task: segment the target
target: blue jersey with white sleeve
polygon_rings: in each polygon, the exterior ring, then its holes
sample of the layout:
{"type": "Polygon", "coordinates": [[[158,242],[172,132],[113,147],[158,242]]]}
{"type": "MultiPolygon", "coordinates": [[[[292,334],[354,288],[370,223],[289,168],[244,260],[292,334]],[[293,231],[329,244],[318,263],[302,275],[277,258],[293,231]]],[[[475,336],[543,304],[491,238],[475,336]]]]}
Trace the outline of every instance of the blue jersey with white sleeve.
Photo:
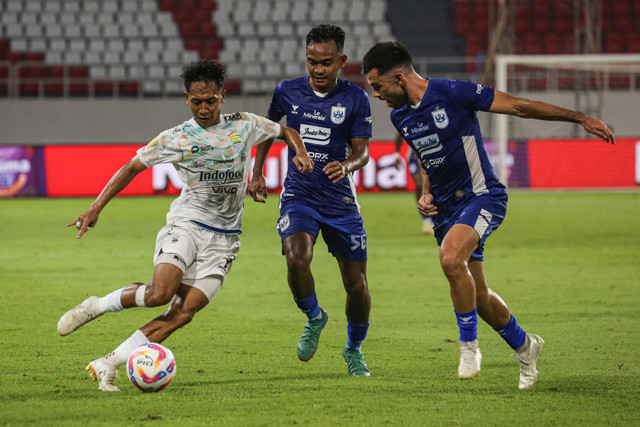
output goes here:
{"type": "Polygon", "coordinates": [[[492,167],[485,149],[476,112],[489,110],[494,98],[494,88],[466,81],[443,79],[429,79],[427,89],[419,105],[415,106],[406,105],[391,112],[391,121],[407,142],[418,154],[421,163],[429,178],[435,205],[439,212],[454,212],[474,198],[484,194],[506,195],[506,188],[499,180],[492,167]]]}
{"type": "Polygon", "coordinates": [[[323,171],[324,166],[333,161],[343,161],[352,153],[351,138],[370,138],[372,133],[372,123],[370,106],[368,96],[364,90],[350,82],[338,79],[336,87],[323,97],[311,88],[308,76],[296,79],[280,82],[275,89],[268,113],[270,119],[276,122],[280,121],[283,116],[287,117],[286,125],[298,131],[315,166],[310,174],[301,174],[292,163],[295,151],[288,149],[288,169],[281,195],[281,205],[293,200],[302,200],[307,204],[325,215],[336,216],[359,211],[352,174],[334,184],[323,171]]]}

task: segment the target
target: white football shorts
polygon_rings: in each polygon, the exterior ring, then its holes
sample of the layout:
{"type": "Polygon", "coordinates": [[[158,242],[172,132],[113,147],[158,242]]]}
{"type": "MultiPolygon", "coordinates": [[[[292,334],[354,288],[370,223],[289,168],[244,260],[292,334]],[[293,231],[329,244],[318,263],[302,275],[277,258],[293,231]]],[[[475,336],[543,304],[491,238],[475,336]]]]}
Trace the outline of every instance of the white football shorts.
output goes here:
{"type": "Polygon", "coordinates": [[[182,270],[184,274],[182,283],[200,290],[211,300],[219,288],[225,281],[240,248],[240,237],[236,234],[223,234],[205,229],[189,221],[167,224],[158,232],[155,249],[154,264],[167,263],[173,264],[182,270]]]}

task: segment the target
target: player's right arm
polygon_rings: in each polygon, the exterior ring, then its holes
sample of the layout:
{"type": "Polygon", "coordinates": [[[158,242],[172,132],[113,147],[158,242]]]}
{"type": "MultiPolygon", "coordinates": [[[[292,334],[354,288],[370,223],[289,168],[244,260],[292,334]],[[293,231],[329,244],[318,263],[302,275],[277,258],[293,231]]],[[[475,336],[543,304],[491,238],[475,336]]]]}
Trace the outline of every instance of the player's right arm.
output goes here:
{"type": "Polygon", "coordinates": [[[422,165],[418,162],[422,179],[422,194],[418,202],[418,209],[421,214],[425,216],[434,216],[438,214],[437,208],[433,203],[433,195],[431,192],[431,187],[429,179],[427,174],[422,165]]]}
{"type": "Polygon", "coordinates": [[[314,165],[313,161],[310,158],[301,137],[295,129],[284,126],[281,126],[282,132],[280,136],[286,143],[289,148],[295,151],[296,154],[292,160],[293,164],[297,167],[300,172],[304,173],[308,173],[312,172],[314,165]]]}
{"type": "Polygon", "coordinates": [[[267,155],[273,143],[274,139],[270,139],[261,143],[256,146],[255,160],[252,172],[252,176],[249,187],[249,192],[255,202],[265,203],[266,199],[268,195],[265,178],[264,179],[263,171],[264,165],[266,161],[267,155]]]}
{"type": "Polygon", "coordinates": [[[93,227],[97,224],[101,211],[107,204],[111,200],[131,182],[139,173],[143,171],[146,167],[136,155],[130,160],[115,173],[106,185],[87,211],[80,215],[73,221],[65,225],[68,227],[75,226],[80,230],[76,238],[80,239],[87,230],[88,232],[88,227],[93,227]]]}

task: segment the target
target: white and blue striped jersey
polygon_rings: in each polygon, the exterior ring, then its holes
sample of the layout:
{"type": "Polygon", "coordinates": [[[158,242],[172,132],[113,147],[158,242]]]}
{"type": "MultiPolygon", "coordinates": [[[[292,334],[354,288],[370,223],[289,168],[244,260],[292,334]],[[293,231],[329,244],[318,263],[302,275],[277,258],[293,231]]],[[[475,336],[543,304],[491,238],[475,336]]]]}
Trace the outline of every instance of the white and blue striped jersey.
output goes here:
{"type": "Polygon", "coordinates": [[[370,138],[372,131],[371,111],[368,96],[364,90],[350,82],[339,79],[335,88],[323,97],[314,92],[309,83],[309,76],[280,82],[275,89],[268,113],[270,119],[278,122],[286,115],[286,125],[299,132],[311,159],[316,163],[311,174],[301,174],[291,162],[296,153],[289,148],[288,155],[288,169],[281,195],[281,204],[293,200],[301,200],[323,214],[338,215],[359,211],[352,174],[336,183],[332,183],[323,170],[324,166],[333,161],[343,161],[352,153],[351,138],[370,138]]]}
{"type": "Polygon", "coordinates": [[[415,106],[406,105],[391,112],[391,121],[410,146],[417,151],[422,165],[429,177],[435,206],[442,212],[453,212],[473,198],[485,194],[506,194],[506,188],[498,179],[492,167],[485,149],[476,112],[489,110],[494,98],[494,89],[471,82],[445,79],[429,79],[428,87],[419,105],[415,106]]]}

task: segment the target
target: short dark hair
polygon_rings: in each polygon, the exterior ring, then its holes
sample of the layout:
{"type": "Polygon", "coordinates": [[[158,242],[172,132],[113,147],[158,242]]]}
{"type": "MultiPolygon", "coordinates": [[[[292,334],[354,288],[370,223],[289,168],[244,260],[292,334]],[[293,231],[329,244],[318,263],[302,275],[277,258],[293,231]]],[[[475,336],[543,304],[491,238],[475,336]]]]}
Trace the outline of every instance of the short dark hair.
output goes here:
{"type": "Polygon", "coordinates": [[[398,66],[407,67],[412,66],[412,58],[407,48],[402,44],[396,41],[389,41],[387,42],[378,42],[366,53],[363,59],[362,74],[368,74],[372,69],[377,69],[379,74],[385,74],[398,66]]]}
{"type": "Polygon", "coordinates": [[[224,65],[221,64],[215,61],[207,60],[197,60],[184,67],[181,76],[184,81],[184,85],[187,92],[189,92],[192,83],[202,81],[215,83],[219,89],[222,89],[226,73],[224,65]]]}
{"type": "Polygon", "coordinates": [[[340,26],[333,24],[319,24],[310,30],[306,37],[306,47],[314,43],[322,43],[332,41],[334,41],[340,53],[343,51],[345,39],[345,32],[340,26]]]}

